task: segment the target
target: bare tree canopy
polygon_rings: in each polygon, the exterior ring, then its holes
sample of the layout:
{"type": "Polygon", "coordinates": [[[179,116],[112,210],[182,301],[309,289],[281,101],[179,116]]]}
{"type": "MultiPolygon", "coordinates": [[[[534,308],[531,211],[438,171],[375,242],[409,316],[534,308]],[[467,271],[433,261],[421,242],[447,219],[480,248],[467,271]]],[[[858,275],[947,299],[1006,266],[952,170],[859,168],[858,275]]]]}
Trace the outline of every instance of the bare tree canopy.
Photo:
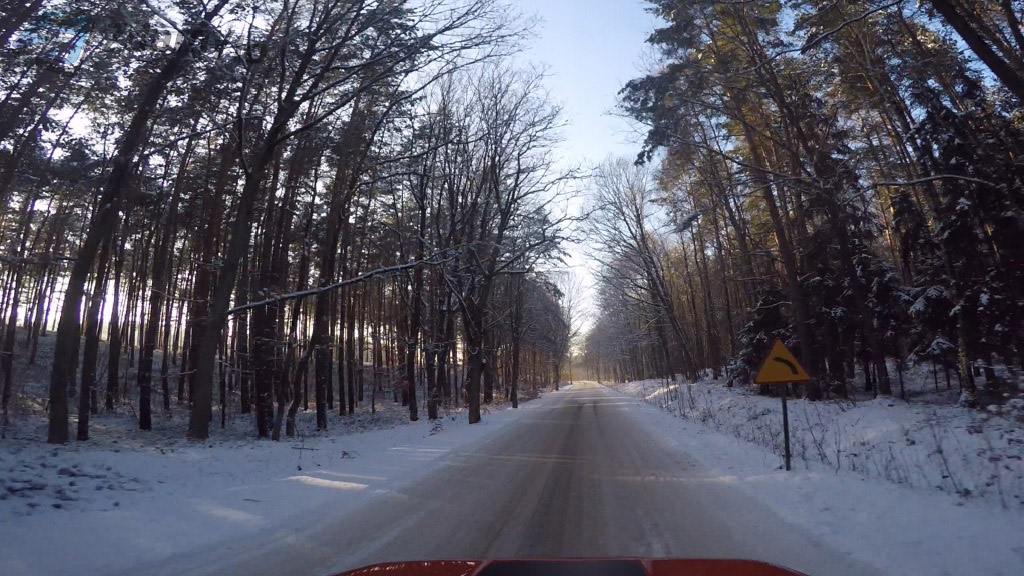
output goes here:
{"type": "MultiPolygon", "coordinates": [[[[314,405],[322,429],[332,408],[344,416],[364,407],[372,411],[387,388],[415,420],[424,399],[431,419],[440,408],[467,404],[472,422],[480,419],[480,403],[519,387],[521,365],[527,367],[530,392],[559,378],[548,369],[559,350],[513,343],[507,320],[520,291],[545,282],[537,264],[559,259],[570,221],[563,209],[571,172],[560,172],[549,158],[562,126],[559,108],[547,99],[541,74],[512,60],[531,24],[511,6],[495,0],[360,2],[341,0],[110,2],[22,2],[0,32],[4,63],[0,104],[0,232],[10,255],[3,260],[3,414],[18,383],[9,367],[22,324],[33,362],[41,334],[56,329],[48,402],[50,443],[66,442],[76,396],[78,440],[88,440],[91,414],[131,409],[143,431],[151,428],[155,413],[188,407],[190,438],[203,439],[230,413],[252,414],[258,436],[293,435],[297,411],[314,405]]],[[[518,307],[519,322],[532,322],[533,309],[518,307]]]]}

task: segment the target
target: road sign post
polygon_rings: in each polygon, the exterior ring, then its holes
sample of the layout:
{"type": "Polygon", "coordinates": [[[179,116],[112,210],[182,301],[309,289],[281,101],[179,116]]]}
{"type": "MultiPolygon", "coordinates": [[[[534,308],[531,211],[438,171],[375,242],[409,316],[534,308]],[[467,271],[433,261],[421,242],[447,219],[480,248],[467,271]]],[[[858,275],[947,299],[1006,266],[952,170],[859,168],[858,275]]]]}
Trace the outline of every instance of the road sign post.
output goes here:
{"type": "Polygon", "coordinates": [[[784,443],[785,469],[790,472],[791,468],[791,461],[790,438],[788,419],[787,394],[789,384],[783,384],[782,399],[782,407],[784,434],[784,443]]]}
{"type": "Polygon", "coordinates": [[[792,353],[785,346],[780,339],[776,339],[771,350],[763,362],[760,369],[754,379],[756,384],[783,384],[782,397],[782,405],[784,436],[784,449],[785,467],[787,471],[791,470],[791,456],[787,398],[788,394],[788,387],[790,383],[804,382],[810,380],[810,376],[803,368],[792,353]]]}

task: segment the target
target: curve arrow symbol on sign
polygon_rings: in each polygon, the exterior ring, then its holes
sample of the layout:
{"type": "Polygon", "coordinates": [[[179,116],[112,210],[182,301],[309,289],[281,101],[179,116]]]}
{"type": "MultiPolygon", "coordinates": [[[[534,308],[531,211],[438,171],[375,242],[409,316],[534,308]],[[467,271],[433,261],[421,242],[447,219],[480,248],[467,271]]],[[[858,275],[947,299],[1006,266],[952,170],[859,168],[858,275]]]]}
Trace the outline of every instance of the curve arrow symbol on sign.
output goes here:
{"type": "Polygon", "coordinates": [[[795,364],[786,359],[782,357],[777,356],[773,358],[773,361],[781,363],[785,365],[789,368],[793,375],[798,375],[799,371],[795,364]]]}
{"type": "Polygon", "coordinates": [[[778,384],[802,382],[810,380],[810,376],[791,352],[785,346],[780,339],[776,339],[770,351],[765,357],[759,370],[752,381],[757,384],[778,384]]]}

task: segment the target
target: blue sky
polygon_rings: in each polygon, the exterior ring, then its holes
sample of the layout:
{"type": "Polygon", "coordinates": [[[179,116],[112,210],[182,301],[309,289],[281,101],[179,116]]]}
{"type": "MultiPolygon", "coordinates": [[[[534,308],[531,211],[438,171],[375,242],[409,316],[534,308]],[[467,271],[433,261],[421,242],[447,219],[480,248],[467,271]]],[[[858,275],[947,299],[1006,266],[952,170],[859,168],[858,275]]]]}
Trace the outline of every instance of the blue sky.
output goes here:
{"type": "Polygon", "coordinates": [[[654,25],[655,19],[645,11],[646,3],[641,0],[519,0],[514,3],[526,14],[536,14],[541,20],[536,30],[537,38],[530,40],[528,52],[523,56],[530,61],[548,66],[549,78],[547,82],[552,98],[562,105],[568,125],[561,155],[566,161],[578,163],[588,167],[602,160],[610,154],[634,156],[639,150],[628,122],[608,115],[615,107],[617,91],[629,80],[638,75],[646,38],[654,25]]]}
{"type": "MultiPolygon", "coordinates": [[[[657,20],[645,11],[646,3],[642,0],[519,0],[514,4],[526,14],[537,16],[541,19],[522,59],[546,66],[549,77],[546,82],[551,98],[562,106],[567,124],[559,153],[563,166],[588,170],[610,155],[633,157],[639,152],[637,131],[624,119],[613,115],[618,92],[626,82],[640,75],[642,56],[646,51],[645,41],[657,20]]],[[[594,313],[594,264],[585,256],[582,247],[574,246],[569,249],[569,266],[582,279],[586,312],[583,316],[583,328],[589,328],[594,313]]]]}

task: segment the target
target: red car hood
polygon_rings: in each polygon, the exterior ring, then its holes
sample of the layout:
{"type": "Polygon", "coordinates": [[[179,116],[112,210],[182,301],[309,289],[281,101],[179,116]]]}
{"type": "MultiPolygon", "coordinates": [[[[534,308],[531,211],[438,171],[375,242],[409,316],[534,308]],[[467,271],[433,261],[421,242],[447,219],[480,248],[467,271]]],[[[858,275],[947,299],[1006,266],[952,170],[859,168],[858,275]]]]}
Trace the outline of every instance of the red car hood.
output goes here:
{"type": "Polygon", "coordinates": [[[580,559],[576,560],[501,560],[479,561],[431,561],[378,564],[344,573],[337,576],[803,576],[799,573],[766,563],[744,560],[700,559],[580,559]]]}

